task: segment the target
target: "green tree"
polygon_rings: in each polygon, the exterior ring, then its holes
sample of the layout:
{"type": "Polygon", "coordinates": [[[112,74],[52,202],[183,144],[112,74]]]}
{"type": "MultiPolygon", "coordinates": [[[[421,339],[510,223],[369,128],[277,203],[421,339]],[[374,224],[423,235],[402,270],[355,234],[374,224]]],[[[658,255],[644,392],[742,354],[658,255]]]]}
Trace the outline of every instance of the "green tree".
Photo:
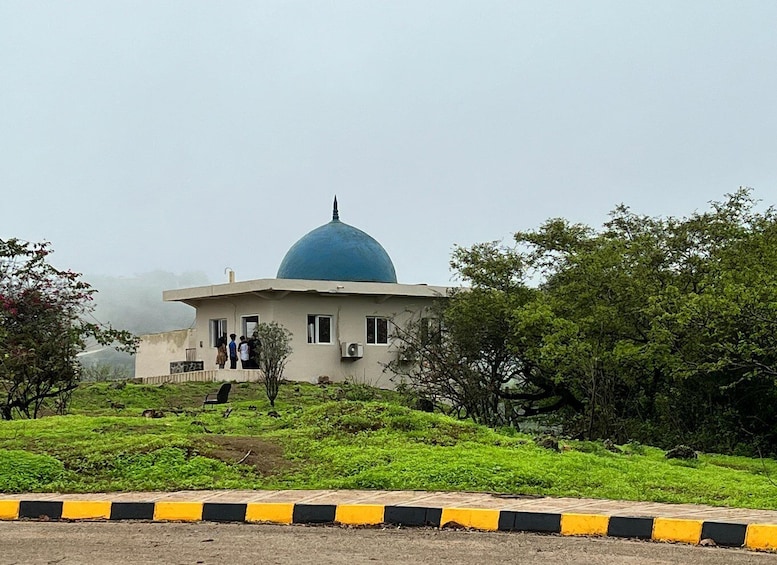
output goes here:
{"type": "Polygon", "coordinates": [[[260,323],[254,330],[253,337],[259,341],[259,366],[263,373],[266,392],[268,399],[273,407],[288,358],[292,352],[291,341],[291,332],[279,323],[274,321],[267,323],[260,323]]]}
{"type": "MultiPolygon", "coordinates": [[[[621,205],[600,232],[558,220],[549,221],[538,230],[516,234],[517,241],[526,251],[525,262],[543,272],[541,287],[542,304],[536,302],[520,319],[537,318],[540,306],[546,310],[540,353],[558,367],[558,378],[568,383],[584,404],[583,412],[567,422],[568,431],[588,437],[608,437],[668,444],[680,441],[692,442],[701,448],[729,450],[740,444],[776,446],[774,369],[777,290],[774,210],[759,212],[749,190],[742,189],[722,202],[713,202],[710,210],[681,219],[640,217],[621,205]]],[[[515,326],[516,336],[524,329],[515,326]]]]}
{"type": "Polygon", "coordinates": [[[694,416],[676,424],[681,429],[690,422],[698,422],[695,428],[686,431],[697,436],[702,444],[716,441],[722,449],[745,451],[762,450],[777,454],[777,323],[777,215],[772,207],[759,212],[749,190],[741,190],[721,203],[713,203],[711,211],[698,217],[699,223],[704,226],[701,250],[704,263],[698,286],[679,302],[675,312],[665,320],[667,331],[676,336],[682,363],[680,375],[684,401],[683,412],[694,416]]]}
{"type": "Polygon", "coordinates": [[[563,383],[552,379],[540,359],[533,356],[534,351],[513,337],[514,314],[534,300],[537,292],[525,284],[522,258],[512,250],[495,243],[488,243],[455,250],[451,265],[471,287],[453,294],[435,305],[431,312],[394,330],[402,355],[388,367],[420,395],[452,411],[459,417],[466,417],[487,425],[516,425],[521,418],[552,412],[578,402],[563,383]],[[412,359],[414,363],[407,363],[402,359],[412,359]]]}
{"type": "Polygon", "coordinates": [[[49,243],[29,243],[14,239],[0,240],[0,419],[9,420],[17,414],[30,418],[36,418],[44,404],[51,401],[59,412],[64,410],[70,393],[79,383],[81,367],[76,357],[85,347],[88,339],[103,345],[117,344],[125,350],[134,351],[136,340],[131,334],[85,320],[92,310],[91,301],[95,291],[74,272],[55,268],[46,260],[51,252],[49,243]]]}
{"type": "Polygon", "coordinates": [[[392,363],[394,371],[403,375],[414,388],[454,408],[459,414],[492,425],[518,422],[525,416],[558,412],[567,434],[587,438],[634,439],[661,445],[691,443],[701,449],[726,451],[762,449],[777,453],[777,214],[771,207],[761,211],[750,190],[742,189],[704,210],[683,218],[642,216],[618,205],[600,230],[552,218],[537,229],[516,233],[514,249],[490,242],[455,250],[451,265],[470,288],[453,294],[434,314],[437,331],[429,332],[429,320],[418,320],[396,332],[404,355],[418,360],[413,364],[392,363]]]}
{"type": "Polygon", "coordinates": [[[517,233],[515,239],[527,252],[526,262],[544,274],[540,287],[542,298],[517,315],[514,334],[518,340],[530,339],[529,345],[551,370],[556,381],[565,383],[583,406],[583,410],[567,421],[568,432],[585,437],[628,438],[628,422],[633,418],[651,418],[656,392],[666,377],[667,361],[661,342],[653,332],[656,309],[655,297],[673,278],[664,250],[665,227],[660,220],[633,215],[626,207],[619,207],[611,215],[611,219],[600,233],[582,225],[571,225],[560,218],[546,222],[538,231],[517,233]]]}

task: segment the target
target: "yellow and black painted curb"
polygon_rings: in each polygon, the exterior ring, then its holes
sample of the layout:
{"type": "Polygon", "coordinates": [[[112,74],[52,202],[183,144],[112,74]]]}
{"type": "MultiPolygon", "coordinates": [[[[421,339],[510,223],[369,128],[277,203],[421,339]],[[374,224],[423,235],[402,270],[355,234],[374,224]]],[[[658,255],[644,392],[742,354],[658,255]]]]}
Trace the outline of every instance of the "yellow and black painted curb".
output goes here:
{"type": "Polygon", "coordinates": [[[777,550],[777,524],[749,524],[657,517],[612,516],[596,514],[550,513],[468,508],[446,508],[357,504],[247,503],[225,503],[168,501],[146,502],[0,500],[0,520],[97,520],[200,521],[290,524],[335,524],[359,526],[388,525],[411,527],[461,527],[489,531],[516,531],[587,536],[604,536],[695,544],[708,539],[721,546],[740,547],[757,550],[777,550]]]}

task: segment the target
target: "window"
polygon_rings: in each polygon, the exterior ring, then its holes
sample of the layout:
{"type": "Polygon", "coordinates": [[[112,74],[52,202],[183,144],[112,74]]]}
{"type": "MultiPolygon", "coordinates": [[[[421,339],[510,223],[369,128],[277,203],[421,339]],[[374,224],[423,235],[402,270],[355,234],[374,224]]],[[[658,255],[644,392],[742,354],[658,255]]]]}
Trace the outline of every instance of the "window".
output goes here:
{"type": "Polygon", "coordinates": [[[246,316],[242,316],[241,320],[242,334],[248,338],[252,336],[255,329],[259,323],[259,315],[248,315],[246,316]]]}
{"type": "Polygon", "coordinates": [[[209,339],[211,347],[217,347],[219,338],[227,334],[227,319],[211,319],[209,322],[209,339]]]}
{"type": "Polygon", "coordinates": [[[367,316],[366,343],[369,344],[388,344],[388,319],[380,317],[371,317],[367,316]]]}
{"type": "Polygon", "coordinates": [[[325,315],[308,315],[307,320],[307,343],[331,343],[332,336],[331,333],[331,316],[325,315]]]}
{"type": "Polygon", "coordinates": [[[422,343],[427,344],[427,343],[440,344],[442,332],[442,327],[439,319],[433,318],[427,318],[425,317],[420,320],[421,339],[422,343]]]}

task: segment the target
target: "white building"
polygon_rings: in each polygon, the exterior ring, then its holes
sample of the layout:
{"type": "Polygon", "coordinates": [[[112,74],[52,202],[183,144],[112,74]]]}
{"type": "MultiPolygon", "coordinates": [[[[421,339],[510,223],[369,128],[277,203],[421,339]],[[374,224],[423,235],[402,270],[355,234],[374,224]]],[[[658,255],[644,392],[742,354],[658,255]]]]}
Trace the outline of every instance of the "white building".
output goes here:
{"type": "Polygon", "coordinates": [[[184,371],[189,374],[177,376],[174,380],[242,380],[258,377],[257,372],[216,368],[216,341],[224,333],[249,336],[258,322],[276,321],[292,332],[292,352],[283,377],[292,380],[316,382],[323,375],[334,381],[349,380],[386,388],[393,387],[392,375],[385,370],[385,364],[397,358],[398,352],[391,342],[392,323],[400,324],[422,313],[435,300],[447,296],[449,288],[422,285],[397,284],[393,263],[381,245],[366,233],[340,221],[335,199],[332,221],[308,233],[290,248],[281,264],[276,278],[243,281],[163,292],[163,300],[183,302],[197,309],[193,329],[143,336],[136,360],[136,376],[151,381],[171,380],[170,373],[184,371]]]}

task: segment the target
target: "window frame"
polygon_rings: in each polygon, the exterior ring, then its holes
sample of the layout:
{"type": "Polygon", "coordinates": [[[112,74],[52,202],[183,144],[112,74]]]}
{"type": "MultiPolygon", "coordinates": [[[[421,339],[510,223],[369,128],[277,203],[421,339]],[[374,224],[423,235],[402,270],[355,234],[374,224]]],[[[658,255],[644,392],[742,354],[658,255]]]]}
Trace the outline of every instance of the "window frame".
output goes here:
{"type": "Polygon", "coordinates": [[[249,318],[256,318],[256,326],[258,326],[260,322],[260,318],[259,314],[249,314],[241,316],[241,333],[247,338],[252,337],[253,331],[249,332],[248,329],[249,318]]]}
{"type": "Polygon", "coordinates": [[[227,318],[217,318],[215,319],[209,319],[208,325],[209,331],[209,342],[211,347],[218,347],[218,341],[223,334],[228,334],[227,318]]]}
{"type": "Polygon", "coordinates": [[[333,338],[333,322],[334,316],[330,314],[308,314],[307,319],[306,328],[307,344],[313,344],[330,345],[334,343],[333,338]],[[328,325],[329,341],[321,341],[321,322],[324,318],[328,320],[328,325]]]}
{"type": "Polygon", "coordinates": [[[390,327],[390,318],[383,316],[367,316],[366,319],[365,343],[369,345],[389,345],[390,335],[389,329],[390,327]],[[383,337],[386,341],[379,341],[381,334],[379,326],[381,322],[385,324],[385,333],[383,337]],[[370,331],[372,328],[372,341],[370,341],[370,331]]]}

